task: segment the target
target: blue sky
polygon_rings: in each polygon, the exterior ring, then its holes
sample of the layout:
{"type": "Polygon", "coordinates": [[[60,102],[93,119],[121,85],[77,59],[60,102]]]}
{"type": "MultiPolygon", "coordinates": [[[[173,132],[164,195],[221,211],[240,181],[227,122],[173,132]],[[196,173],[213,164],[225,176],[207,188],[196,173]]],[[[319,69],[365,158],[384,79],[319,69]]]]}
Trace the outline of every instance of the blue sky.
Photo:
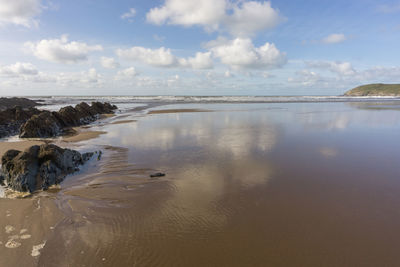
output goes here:
{"type": "Polygon", "coordinates": [[[65,1],[49,0],[0,0],[0,95],[223,95],[337,95],[357,85],[377,82],[398,83],[400,75],[400,1],[373,1],[367,0],[339,1],[310,1],[182,0],[137,1],[75,0],[65,1]]]}

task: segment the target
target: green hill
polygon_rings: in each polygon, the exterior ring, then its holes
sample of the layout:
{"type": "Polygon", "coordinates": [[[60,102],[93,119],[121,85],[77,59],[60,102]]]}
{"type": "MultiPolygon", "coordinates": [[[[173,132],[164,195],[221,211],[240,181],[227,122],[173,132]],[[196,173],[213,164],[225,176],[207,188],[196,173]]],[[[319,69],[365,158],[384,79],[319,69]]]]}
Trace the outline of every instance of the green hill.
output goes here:
{"type": "Polygon", "coordinates": [[[348,96],[400,96],[400,84],[368,84],[370,85],[366,85],[360,86],[348,91],[343,95],[348,96]]]}

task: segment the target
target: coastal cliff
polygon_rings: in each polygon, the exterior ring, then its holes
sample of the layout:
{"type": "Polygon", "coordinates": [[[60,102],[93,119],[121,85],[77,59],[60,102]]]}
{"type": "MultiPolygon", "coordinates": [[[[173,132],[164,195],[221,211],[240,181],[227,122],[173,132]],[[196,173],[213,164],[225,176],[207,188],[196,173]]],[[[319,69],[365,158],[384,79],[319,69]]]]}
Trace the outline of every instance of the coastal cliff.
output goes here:
{"type": "Polygon", "coordinates": [[[400,84],[370,84],[366,85],[360,86],[348,91],[343,95],[348,96],[400,96],[400,84]]]}

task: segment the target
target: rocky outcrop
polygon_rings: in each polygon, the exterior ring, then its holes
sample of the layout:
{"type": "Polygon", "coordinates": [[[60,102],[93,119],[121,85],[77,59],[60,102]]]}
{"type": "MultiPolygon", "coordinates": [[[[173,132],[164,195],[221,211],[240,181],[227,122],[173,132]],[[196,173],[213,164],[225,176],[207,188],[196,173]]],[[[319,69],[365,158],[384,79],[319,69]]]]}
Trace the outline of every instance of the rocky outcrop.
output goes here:
{"type": "Polygon", "coordinates": [[[49,137],[56,136],[61,134],[62,127],[59,121],[54,114],[55,112],[43,111],[38,114],[33,116],[24,124],[22,126],[20,130],[20,138],[30,138],[49,137]]]}
{"type": "Polygon", "coordinates": [[[64,149],[52,144],[45,144],[40,146],[33,146],[24,151],[10,150],[5,153],[2,158],[2,165],[0,173],[0,182],[9,188],[21,192],[33,192],[41,189],[46,190],[50,185],[58,184],[63,181],[66,175],[73,173],[79,170],[79,166],[83,165],[87,161],[92,157],[94,153],[88,153],[82,154],[77,151],[68,149],[64,149]]]}
{"type": "Polygon", "coordinates": [[[0,111],[0,138],[18,134],[21,126],[34,115],[39,114],[41,111],[35,108],[31,108],[25,109],[20,106],[14,106],[16,107],[5,109],[7,110],[0,111]]]}
{"type": "Polygon", "coordinates": [[[43,138],[52,137],[63,134],[69,127],[84,125],[92,122],[98,119],[100,114],[106,114],[113,113],[117,107],[109,103],[93,102],[90,107],[87,103],[83,102],[74,107],[70,106],[64,107],[57,112],[44,111],[39,114],[33,116],[21,127],[20,134],[20,138],[43,138]]]}
{"type": "Polygon", "coordinates": [[[0,100],[0,110],[4,110],[8,108],[12,108],[16,106],[19,106],[25,108],[31,108],[36,106],[39,105],[38,103],[32,100],[26,98],[22,98],[12,97],[11,98],[1,97],[0,100]]]}

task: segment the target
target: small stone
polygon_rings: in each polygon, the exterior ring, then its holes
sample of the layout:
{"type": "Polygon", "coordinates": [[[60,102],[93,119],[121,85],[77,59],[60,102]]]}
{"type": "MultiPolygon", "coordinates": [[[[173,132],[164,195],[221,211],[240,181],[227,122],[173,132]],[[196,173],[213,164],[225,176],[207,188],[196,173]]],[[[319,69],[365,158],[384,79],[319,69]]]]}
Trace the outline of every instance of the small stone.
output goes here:
{"type": "Polygon", "coordinates": [[[12,239],[8,241],[5,245],[6,248],[16,248],[22,245],[21,244],[21,243],[18,242],[12,239]]]}
{"type": "Polygon", "coordinates": [[[23,235],[22,236],[21,234],[20,239],[24,239],[23,240],[31,238],[31,235],[27,234],[23,235]]]}
{"type": "Polygon", "coordinates": [[[8,226],[5,226],[5,231],[7,234],[12,232],[16,229],[12,226],[10,225],[6,225],[8,226]]]}
{"type": "Polygon", "coordinates": [[[159,172],[157,173],[150,174],[150,177],[154,178],[157,177],[162,177],[166,175],[167,174],[159,172]]]}
{"type": "Polygon", "coordinates": [[[43,243],[32,247],[32,249],[31,256],[34,257],[36,257],[40,255],[40,250],[43,249],[46,243],[46,241],[43,243]]]}

